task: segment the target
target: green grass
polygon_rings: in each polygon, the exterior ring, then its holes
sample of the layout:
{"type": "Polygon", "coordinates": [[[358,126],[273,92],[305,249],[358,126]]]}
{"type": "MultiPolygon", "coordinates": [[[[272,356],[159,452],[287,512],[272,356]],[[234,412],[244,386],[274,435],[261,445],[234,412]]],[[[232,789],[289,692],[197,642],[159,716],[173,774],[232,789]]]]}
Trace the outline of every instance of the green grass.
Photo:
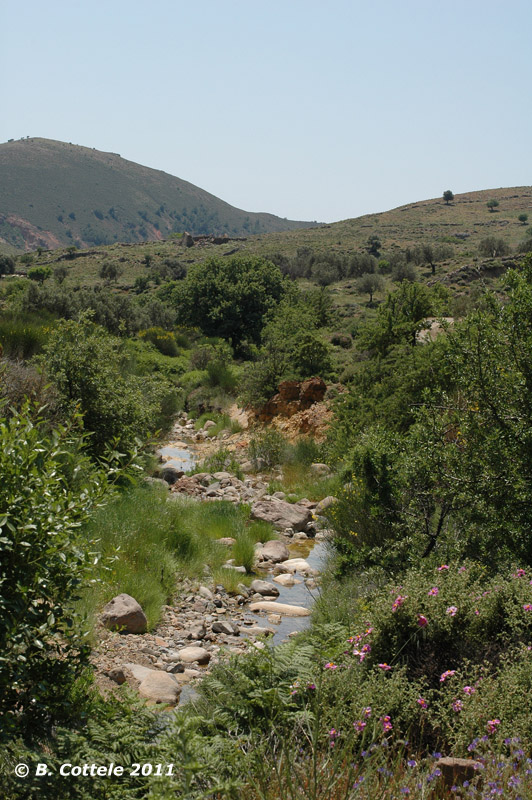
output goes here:
{"type": "Polygon", "coordinates": [[[322,477],[318,477],[312,473],[308,467],[300,464],[285,464],[282,469],[283,475],[282,480],[272,479],[267,487],[270,494],[281,490],[286,493],[288,502],[296,502],[304,498],[314,501],[318,501],[329,495],[335,495],[340,487],[339,478],[334,475],[322,477]]]}
{"type": "Polygon", "coordinates": [[[166,492],[158,487],[139,485],[95,513],[84,532],[94,551],[101,554],[90,584],[84,592],[80,605],[91,623],[104,605],[118,593],[132,594],[144,609],[151,629],[159,622],[162,606],[170,601],[176,590],[180,574],[200,579],[206,564],[217,581],[233,592],[243,576],[221,566],[230,558],[250,571],[253,566],[255,541],[264,541],[275,536],[270,526],[249,521],[249,507],[234,505],[228,502],[196,503],[190,500],[168,500],[166,492]],[[232,549],[216,541],[226,537],[237,539],[232,549]]]}

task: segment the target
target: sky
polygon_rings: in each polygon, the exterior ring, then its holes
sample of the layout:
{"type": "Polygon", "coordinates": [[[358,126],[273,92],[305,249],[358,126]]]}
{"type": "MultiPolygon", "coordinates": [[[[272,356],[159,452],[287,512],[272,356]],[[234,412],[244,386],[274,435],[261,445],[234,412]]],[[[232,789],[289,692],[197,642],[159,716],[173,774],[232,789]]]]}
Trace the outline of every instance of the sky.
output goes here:
{"type": "Polygon", "coordinates": [[[125,158],[178,176],[247,211],[266,211],[291,219],[329,222],[384,210],[441,195],[445,188],[457,192],[532,184],[532,100],[532,2],[528,0],[292,0],[142,0],[27,0],[23,3],[0,2],[0,142],[27,136],[56,139],[121,154],[125,158]]]}

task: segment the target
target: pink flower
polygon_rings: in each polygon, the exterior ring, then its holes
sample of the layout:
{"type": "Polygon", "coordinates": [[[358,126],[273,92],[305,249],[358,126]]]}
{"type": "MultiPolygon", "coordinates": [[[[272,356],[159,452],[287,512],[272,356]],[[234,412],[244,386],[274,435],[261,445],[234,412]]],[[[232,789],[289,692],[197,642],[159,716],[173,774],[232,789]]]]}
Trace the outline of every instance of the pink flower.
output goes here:
{"type": "Polygon", "coordinates": [[[480,611],[477,609],[475,609],[475,612],[474,612],[476,616],[479,616],[480,615],[480,611]]]}
{"type": "Polygon", "coordinates": [[[532,604],[528,603],[524,605],[523,606],[523,610],[528,611],[532,611],[532,604]]]}
{"type": "Polygon", "coordinates": [[[448,677],[451,677],[455,674],[456,670],[446,670],[440,677],[440,682],[444,682],[448,677]]]}
{"type": "Polygon", "coordinates": [[[458,610],[456,606],[451,606],[446,609],[446,613],[454,617],[458,610]]]}
{"type": "Polygon", "coordinates": [[[384,663],[380,663],[379,662],[378,667],[384,671],[387,671],[391,669],[391,668],[392,667],[385,662],[384,663]]]}
{"type": "Polygon", "coordinates": [[[463,702],[460,700],[455,700],[452,705],[453,711],[457,712],[457,713],[461,711],[463,707],[463,702]]]}
{"type": "Polygon", "coordinates": [[[423,697],[419,697],[417,700],[417,702],[421,707],[421,708],[425,709],[428,707],[428,703],[427,702],[423,697]]]}
{"type": "Polygon", "coordinates": [[[475,688],[468,685],[467,685],[463,687],[463,689],[464,693],[469,696],[473,694],[476,690],[475,688]]]}
{"type": "Polygon", "coordinates": [[[458,572],[461,573],[465,572],[467,567],[463,566],[459,568],[458,572]]]}
{"type": "Polygon", "coordinates": [[[363,710],[364,717],[367,719],[367,718],[371,717],[372,710],[371,707],[365,707],[363,710]]]}
{"type": "Polygon", "coordinates": [[[440,572],[445,571],[449,569],[449,566],[445,564],[444,564],[440,566],[436,569],[440,572]]]}
{"type": "Polygon", "coordinates": [[[324,669],[328,669],[333,670],[337,669],[337,665],[332,662],[329,662],[325,664],[324,669]]]}
{"type": "Polygon", "coordinates": [[[439,593],[439,588],[435,586],[430,589],[428,593],[428,596],[437,596],[439,593]]]}
{"type": "Polygon", "coordinates": [[[526,571],[523,569],[521,568],[517,570],[513,577],[518,578],[526,577],[526,571]]]}
{"type": "Polygon", "coordinates": [[[367,723],[363,721],[357,721],[353,723],[356,733],[360,733],[363,732],[364,728],[365,728],[367,723]]]}
{"type": "Polygon", "coordinates": [[[407,596],[398,595],[394,601],[393,605],[392,606],[392,612],[396,611],[403,605],[407,598],[407,596]]]}
{"type": "Polygon", "coordinates": [[[498,725],[500,725],[500,720],[498,719],[492,719],[494,720],[489,720],[487,723],[487,730],[489,734],[494,734],[497,730],[498,725]]]}
{"type": "Polygon", "coordinates": [[[393,726],[392,725],[390,716],[386,716],[382,717],[381,716],[380,721],[383,727],[383,732],[387,732],[391,730],[392,730],[393,726]]]}
{"type": "Polygon", "coordinates": [[[418,614],[417,621],[418,626],[423,627],[424,627],[428,624],[428,620],[425,615],[420,614],[418,614]]]}

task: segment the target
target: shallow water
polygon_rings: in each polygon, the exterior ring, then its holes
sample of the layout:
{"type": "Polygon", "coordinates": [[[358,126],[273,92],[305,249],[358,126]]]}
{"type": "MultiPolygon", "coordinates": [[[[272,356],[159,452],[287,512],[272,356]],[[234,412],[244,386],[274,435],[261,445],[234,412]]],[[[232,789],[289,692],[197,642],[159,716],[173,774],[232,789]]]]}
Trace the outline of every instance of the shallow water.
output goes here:
{"type": "Polygon", "coordinates": [[[196,456],[194,452],[189,449],[182,442],[169,444],[157,450],[157,454],[162,458],[165,467],[171,467],[185,472],[190,470],[196,465],[196,456]]]}

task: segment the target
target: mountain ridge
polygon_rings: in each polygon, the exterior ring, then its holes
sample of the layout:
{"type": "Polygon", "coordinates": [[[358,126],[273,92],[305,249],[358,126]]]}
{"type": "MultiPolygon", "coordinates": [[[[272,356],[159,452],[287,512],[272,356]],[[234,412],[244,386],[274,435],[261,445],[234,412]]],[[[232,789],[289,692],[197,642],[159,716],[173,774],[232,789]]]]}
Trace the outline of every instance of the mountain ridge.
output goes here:
{"type": "Polygon", "coordinates": [[[266,212],[248,212],[237,208],[189,182],[165,172],[141,165],[113,153],[55,140],[34,137],[0,144],[0,242],[20,250],[67,246],[88,247],[123,242],[156,241],[186,230],[193,234],[208,234],[236,236],[274,232],[316,226],[316,222],[286,220],[266,212]]]}

